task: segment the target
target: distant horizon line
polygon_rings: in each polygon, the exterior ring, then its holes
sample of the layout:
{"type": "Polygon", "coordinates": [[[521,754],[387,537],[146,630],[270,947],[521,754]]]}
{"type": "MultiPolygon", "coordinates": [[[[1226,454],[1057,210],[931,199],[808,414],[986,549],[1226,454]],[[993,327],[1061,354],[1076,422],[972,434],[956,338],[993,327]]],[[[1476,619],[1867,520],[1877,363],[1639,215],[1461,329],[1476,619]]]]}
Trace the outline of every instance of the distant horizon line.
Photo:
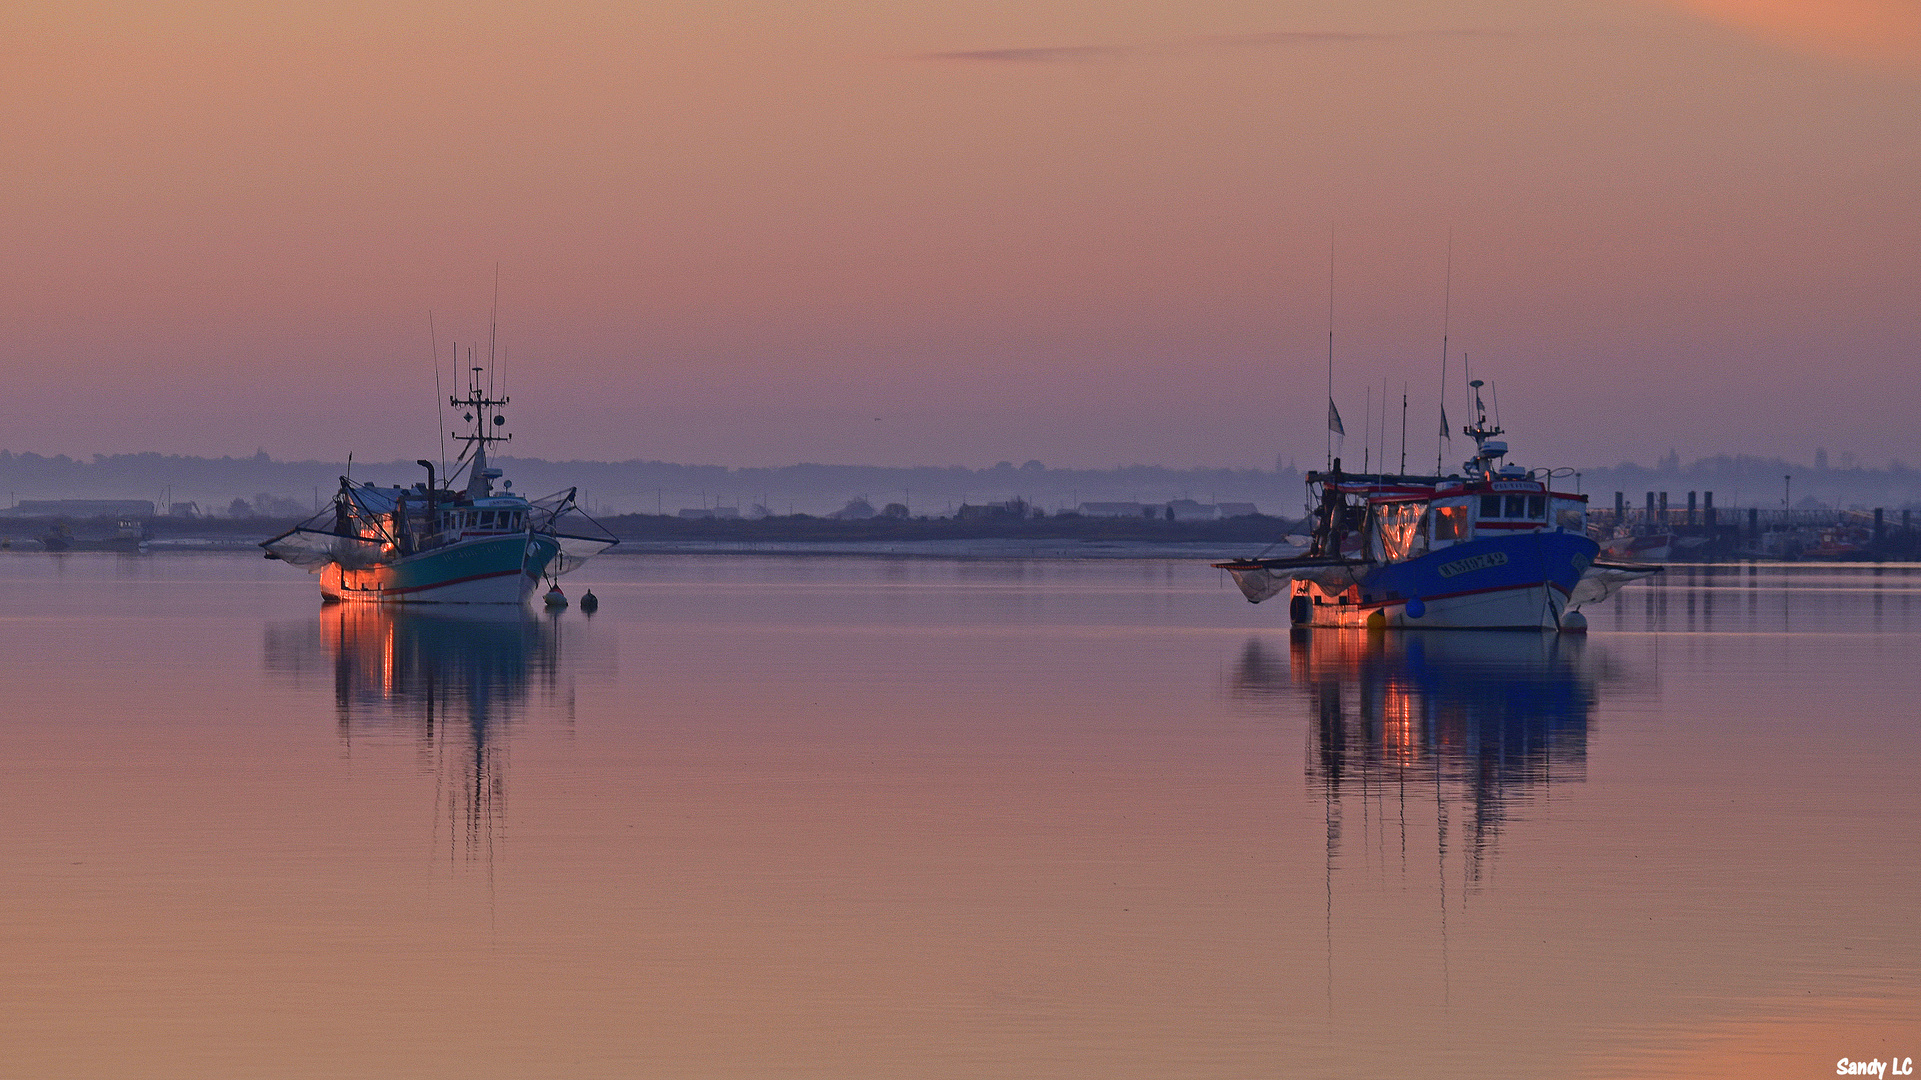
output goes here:
{"type": "MultiPolygon", "coordinates": [[[[1277,459],[1273,468],[1250,465],[1171,465],[1147,462],[1118,463],[1105,466],[1058,466],[1031,459],[1018,464],[1005,459],[991,465],[939,464],[926,463],[910,465],[799,460],[777,465],[738,465],[641,457],[619,459],[496,454],[494,460],[541,463],[550,465],[643,466],[726,470],[730,472],[782,470],[800,468],[863,469],[894,471],[1037,472],[1113,472],[1143,469],[1176,472],[1304,473],[1320,466],[1289,461],[1284,467],[1277,459]]],[[[1627,459],[1616,463],[1554,468],[1556,474],[1636,470],[1660,473],[1692,470],[1705,465],[1775,465],[1816,473],[1896,473],[1914,471],[1905,461],[1895,457],[1880,465],[1870,465],[1844,453],[1840,465],[1820,460],[1826,451],[1818,450],[1815,462],[1795,462],[1779,455],[1722,452],[1698,456],[1684,464],[1672,450],[1649,465],[1627,459]]],[[[318,458],[275,457],[262,448],[249,455],[170,453],[150,450],[92,454],[84,457],[63,453],[49,454],[0,448],[0,463],[17,458],[88,465],[119,459],[152,459],[209,462],[268,463],[273,465],[348,467],[349,461],[318,458]]],[[[359,467],[416,466],[419,459],[393,458],[352,462],[359,467]]],[[[1413,469],[1402,475],[1429,475],[1426,469],[1413,469]]],[[[1352,462],[1345,462],[1348,472],[1359,472],[1352,462]]]]}

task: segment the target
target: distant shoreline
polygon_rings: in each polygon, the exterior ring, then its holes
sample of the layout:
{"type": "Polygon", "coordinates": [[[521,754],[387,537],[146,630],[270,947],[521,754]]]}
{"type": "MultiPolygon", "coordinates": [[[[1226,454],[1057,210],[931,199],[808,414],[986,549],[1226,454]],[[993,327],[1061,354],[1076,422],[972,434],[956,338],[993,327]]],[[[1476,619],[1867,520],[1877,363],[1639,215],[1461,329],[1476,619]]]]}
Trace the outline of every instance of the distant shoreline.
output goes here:
{"type": "MultiPolygon", "coordinates": [[[[1272,545],[1296,530],[1298,523],[1262,514],[1208,521],[1169,521],[1161,519],[1089,517],[1068,514],[1048,517],[835,519],[801,515],[748,519],[692,519],[660,515],[623,515],[600,520],[623,543],[616,551],[782,551],[801,553],[843,547],[862,550],[900,547],[904,551],[983,551],[996,546],[1093,554],[1109,544],[1142,549],[1184,550],[1187,545],[1201,545],[1228,555],[1272,545]]],[[[196,546],[219,549],[249,546],[294,526],[300,518],[175,518],[162,516],[145,520],[155,548],[184,550],[196,546]]],[[[58,524],[67,524],[76,538],[113,536],[119,523],[114,519],[0,518],[0,534],[18,548],[34,544],[58,524]]]]}

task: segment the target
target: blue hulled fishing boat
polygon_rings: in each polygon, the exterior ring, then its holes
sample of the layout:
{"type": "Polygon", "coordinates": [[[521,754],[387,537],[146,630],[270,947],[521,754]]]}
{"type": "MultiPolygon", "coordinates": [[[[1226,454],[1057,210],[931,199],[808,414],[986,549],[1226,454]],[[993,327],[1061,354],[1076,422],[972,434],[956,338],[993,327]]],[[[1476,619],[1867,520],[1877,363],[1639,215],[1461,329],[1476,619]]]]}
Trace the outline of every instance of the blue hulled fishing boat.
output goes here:
{"type": "Polygon", "coordinates": [[[1600,546],[1587,535],[1586,495],[1551,490],[1549,473],[1503,462],[1508,450],[1501,427],[1488,423],[1478,380],[1471,382],[1478,421],[1462,430],[1476,442],[1476,452],[1458,475],[1430,476],[1343,473],[1338,457],[1327,472],[1310,472],[1306,478],[1315,500],[1311,540],[1305,553],[1282,557],[1259,557],[1212,564],[1229,572],[1252,604],[1288,593],[1290,622],[1296,626],[1367,628],[1391,627],[1580,630],[1586,623],[1577,610],[1660,568],[1600,561],[1600,546]]]}

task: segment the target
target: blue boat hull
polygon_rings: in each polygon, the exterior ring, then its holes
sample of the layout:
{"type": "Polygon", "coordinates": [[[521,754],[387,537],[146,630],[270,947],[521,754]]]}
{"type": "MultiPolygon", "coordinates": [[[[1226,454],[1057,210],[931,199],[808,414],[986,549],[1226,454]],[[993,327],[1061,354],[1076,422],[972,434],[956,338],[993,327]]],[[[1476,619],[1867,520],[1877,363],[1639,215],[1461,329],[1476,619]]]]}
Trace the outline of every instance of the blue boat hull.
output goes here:
{"type": "Polygon", "coordinates": [[[1541,532],[1463,542],[1406,561],[1359,568],[1341,582],[1296,580],[1290,605],[1291,622],[1304,626],[1506,629],[1558,629],[1576,585],[1600,551],[1597,543],[1580,534],[1564,532],[1541,532]]]}

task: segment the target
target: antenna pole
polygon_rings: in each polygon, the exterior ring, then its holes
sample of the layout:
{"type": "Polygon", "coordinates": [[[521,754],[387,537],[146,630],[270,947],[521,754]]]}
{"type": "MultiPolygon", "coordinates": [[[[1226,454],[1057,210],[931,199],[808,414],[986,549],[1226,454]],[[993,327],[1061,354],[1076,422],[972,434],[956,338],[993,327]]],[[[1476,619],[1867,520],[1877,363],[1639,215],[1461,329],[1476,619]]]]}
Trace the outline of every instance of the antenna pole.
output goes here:
{"type": "Polygon", "coordinates": [[[1370,469],[1370,458],[1373,440],[1372,425],[1373,413],[1371,381],[1366,388],[1364,406],[1364,453],[1363,474],[1370,469]]]}
{"type": "Polygon", "coordinates": [[[1442,469],[1442,441],[1448,435],[1446,422],[1445,405],[1446,372],[1448,352],[1448,336],[1451,314],[1451,263],[1452,233],[1450,228],[1448,235],[1447,246],[1446,273],[1444,288],[1444,309],[1442,363],[1439,402],[1442,420],[1437,437],[1436,475],[1440,476],[1442,469]]]}
{"type": "Polygon", "coordinates": [[[490,337],[488,363],[488,395],[491,399],[494,395],[494,371],[495,349],[497,341],[497,319],[499,284],[499,264],[496,263],[493,302],[490,314],[490,337]]]}
{"type": "Polygon", "coordinates": [[[1327,374],[1327,389],[1328,405],[1330,414],[1326,439],[1327,445],[1327,466],[1331,471],[1333,428],[1331,421],[1334,410],[1332,394],[1334,354],[1334,306],[1335,236],[1334,227],[1330,225],[1330,236],[1329,284],[1327,374]]]}
{"type": "Polygon", "coordinates": [[[1404,381],[1403,410],[1401,426],[1401,439],[1400,472],[1405,476],[1406,470],[1406,446],[1408,399],[1407,388],[1404,381]]]}
{"type": "Polygon", "coordinates": [[[443,476],[446,470],[445,459],[446,440],[445,405],[441,384],[441,373],[438,366],[437,337],[434,326],[433,314],[430,309],[430,343],[432,347],[432,356],[435,373],[436,402],[439,422],[440,450],[440,472],[443,476]]]}

